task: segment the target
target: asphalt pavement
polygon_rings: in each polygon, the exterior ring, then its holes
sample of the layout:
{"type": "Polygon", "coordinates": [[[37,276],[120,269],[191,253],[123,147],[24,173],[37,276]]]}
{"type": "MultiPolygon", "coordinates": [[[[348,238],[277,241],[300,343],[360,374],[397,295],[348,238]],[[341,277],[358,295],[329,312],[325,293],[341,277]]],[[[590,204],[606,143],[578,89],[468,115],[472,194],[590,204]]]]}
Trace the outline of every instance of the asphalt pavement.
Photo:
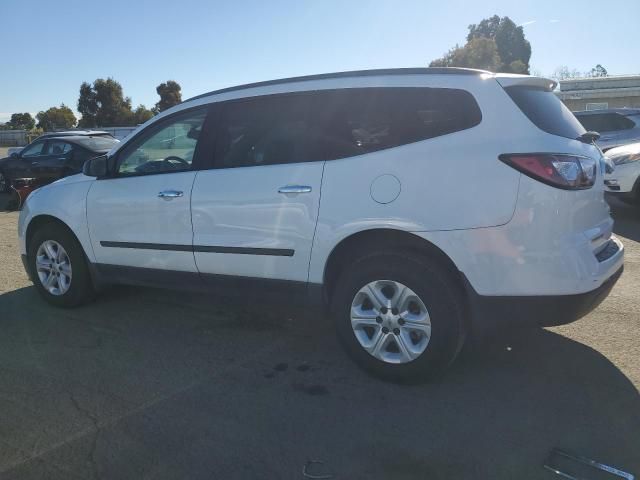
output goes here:
{"type": "Polygon", "coordinates": [[[17,247],[15,212],[0,212],[0,479],[296,479],[313,478],[360,479],[557,479],[542,466],[551,447],[560,447],[640,475],[640,242],[640,210],[617,204],[613,208],[617,231],[626,245],[626,270],[607,300],[587,317],[565,327],[508,332],[493,337],[479,348],[465,352],[444,379],[434,384],[403,386],[378,381],[359,370],[340,349],[329,321],[317,312],[253,303],[244,305],[209,296],[120,286],[107,291],[93,304],[70,310],[53,309],[40,299],[22,269],[17,247]]]}

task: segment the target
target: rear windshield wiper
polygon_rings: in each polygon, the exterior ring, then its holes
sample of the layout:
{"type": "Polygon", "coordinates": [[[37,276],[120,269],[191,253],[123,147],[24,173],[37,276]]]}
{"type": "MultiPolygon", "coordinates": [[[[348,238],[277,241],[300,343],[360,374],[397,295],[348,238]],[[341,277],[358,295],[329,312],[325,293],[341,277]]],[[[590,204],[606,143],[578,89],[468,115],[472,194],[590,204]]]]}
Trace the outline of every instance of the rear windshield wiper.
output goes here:
{"type": "Polygon", "coordinates": [[[576,138],[578,140],[584,143],[586,143],[590,144],[599,139],[601,135],[597,132],[593,131],[588,131],[576,138]]]}

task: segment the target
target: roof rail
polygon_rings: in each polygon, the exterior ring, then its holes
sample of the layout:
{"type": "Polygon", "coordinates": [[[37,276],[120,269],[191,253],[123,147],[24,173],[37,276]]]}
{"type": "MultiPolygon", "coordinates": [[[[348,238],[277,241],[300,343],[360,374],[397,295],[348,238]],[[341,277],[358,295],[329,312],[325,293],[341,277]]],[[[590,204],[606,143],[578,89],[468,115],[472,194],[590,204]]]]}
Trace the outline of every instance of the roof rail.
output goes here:
{"type": "Polygon", "coordinates": [[[475,69],[448,67],[426,67],[422,68],[407,68],[379,69],[348,71],[286,78],[252,83],[216,90],[189,98],[182,103],[184,103],[205,97],[223,93],[243,90],[251,88],[270,86],[297,82],[350,77],[361,77],[391,75],[439,74],[466,75],[471,75],[492,74],[492,72],[475,69]]]}

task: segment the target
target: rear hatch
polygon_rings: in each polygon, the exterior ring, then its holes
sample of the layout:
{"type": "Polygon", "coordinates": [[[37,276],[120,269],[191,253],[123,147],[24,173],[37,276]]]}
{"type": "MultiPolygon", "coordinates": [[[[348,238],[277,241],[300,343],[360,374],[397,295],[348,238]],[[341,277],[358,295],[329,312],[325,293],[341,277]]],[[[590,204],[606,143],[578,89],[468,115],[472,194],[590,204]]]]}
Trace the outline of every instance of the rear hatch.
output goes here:
{"type": "MultiPolygon", "coordinates": [[[[606,246],[610,236],[613,222],[609,214],[609,209],[604,199],[604,175],[606,164],[602,153],[589,137],[585,129],[573,114],[553,92],[557,82],[545,78],[498,74],[496,79],[514,103],[533,125],[530,131],[531,141],[519,152],[508,152],[500,159],[535,181],[528,184],[550,212],[537,212],[545,216],[553,216],[561,222],[567,234],[583,234],[592,242],[595,253],[606,246]]],[[[526,187],[527,182],[522,181],[520,187],[526,187]]],[[[526,192],[521,188],[520,195],[526,192]]]]}

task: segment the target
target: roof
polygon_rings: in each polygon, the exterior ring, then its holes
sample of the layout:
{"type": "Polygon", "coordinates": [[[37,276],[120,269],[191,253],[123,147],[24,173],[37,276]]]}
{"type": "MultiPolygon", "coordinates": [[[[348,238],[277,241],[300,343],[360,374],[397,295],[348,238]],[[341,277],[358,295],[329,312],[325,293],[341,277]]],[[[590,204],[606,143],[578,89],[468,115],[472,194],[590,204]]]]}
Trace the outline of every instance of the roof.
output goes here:
{"type": "Polygon", "coordinates": [[[608,113],[616,113],[624,115],[636,115],[640,114],[640,108],[612,108],[610,109],[584,110],[580,111],[575,111],[573,115],[583,115],[581,116],[590,115],[608,113]]]}
{"type": "Polygon", "coordinates": [[[100,130],[72,130],[68,131],[46,132],[40,136],[44,137],[81,136],[104,135],[109,135],[109,132],[104,131],[100,130]]]}
{"type": "Polygon", "coordinates": [[[349,71],[293,77],[252,83],[220,89],[189,98],[182,103],[184,103],[201,98],[223,93],[243,90],[251,88],[270,86],[291,83],[328,79],[355,77],[383,76],[392,75],[477,75],[488,74],[493,75],[493,73],[483,70],[463,68],[445,67],[426,67],[424,68],[410,68],[378,69],[349,71]]]}
{"type": "Polygon", "coordinates": [[[116,140],[111,138],[107,138],[100,136],[95,136],[101,140],[113,140],[113,144],[107,148],[94,148],[86,144],[86,140],[92,138],[91,135],[63,135],[61,136],[55,136],[47,137],[47,140],[59,140],[75,144],[81,147],[91,151],[98,152],[104,152],[108,151],[119,142],[116,140]]]}

